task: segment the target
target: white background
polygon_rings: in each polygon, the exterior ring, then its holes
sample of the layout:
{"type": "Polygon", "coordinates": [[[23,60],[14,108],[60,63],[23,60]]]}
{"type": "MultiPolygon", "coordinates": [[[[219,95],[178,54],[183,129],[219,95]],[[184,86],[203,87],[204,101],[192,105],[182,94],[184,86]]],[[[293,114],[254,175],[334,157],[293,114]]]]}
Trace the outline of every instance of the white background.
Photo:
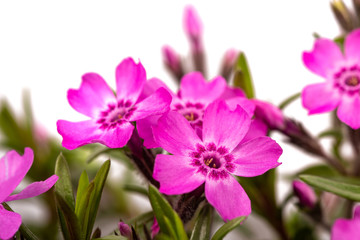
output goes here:
{"type": "MultiPolygon", "coordinates": [[[[8,99],[19,113],[21,106],[21,96],[24,89],[30,89],[36,119],[52,134],[60,138],[56,131],[56,121],[60,119],[73,120],[82,120],[86,118],[73,110],[67,102],[66,93],[69,88],[79,88],[82,74],[89,72],[96,72],[102,75],[113,88],[115,84],[115,68],[122,59],[129,56],[141,60],[147,72],[148,77],[157,77],[171,84],[170,77],[163,68],[160,48],[167,43],[182,54],[188,55],[188,43],[183,31],[182,22],[183,8],[189,3],[185,1],[141,1],[4,1],[0,2],[0,97],[8,99]]],[[[291,0],[238,1],[192,1],[203,21],[205,46],[208,58],[210,77],[214,77],[217,73],[221,57],[228,48],[234,48],[244,51],[247,55],[255,82],[256,93],[258,98],[278,104],[288,96],[301,91],[305,85],[322,80],[307,70],[303,65],[301,59],[302,51],[311,49],[314,41],[312,34],[316,32],[325,37],[332,38],[340,33],[331,11],[329,1],[325,0],[320,1],[308,0],[299,1],[291,0]]],[[[312,132],[317,133],[325,129],[328,121],[327,115],[308,116],[298,99],[285,113],[302,121],[312,132]]],[[[281,173],[293,171],[302,165],[315,160],[284,144],[279,136],[275,136],[284,148],[284,153],[280,160],[284,163],[279,167],[281,173]]],[[[287,189],[284,185],[281,189],[283,195],[287,189]]]]}

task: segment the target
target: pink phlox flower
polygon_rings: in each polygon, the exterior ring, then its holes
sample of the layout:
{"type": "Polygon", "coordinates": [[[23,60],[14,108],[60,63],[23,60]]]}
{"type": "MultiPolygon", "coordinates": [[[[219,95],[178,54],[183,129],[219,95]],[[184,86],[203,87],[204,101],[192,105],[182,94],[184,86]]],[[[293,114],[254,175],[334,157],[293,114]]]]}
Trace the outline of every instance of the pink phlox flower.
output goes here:
{"type": "MultiPolygon", "coordinates": [[[[186,118],[201,137],[204,110],[209,104],[218,99],[226,99],[227,103],[234,109],[237,105],[241,106],[252,116],[255,107],[248,99],[244,98],[243,92],[239,89],[235,89],[227,86],[225,80],[220,76],[216,77],[210,81],[206,81],[200,72],[192,72],[185,75],[182,79],[180,85],[180,89],[177,94],[173,93],[163,82],[158,79],[151,79],[146,84],[140,99],[144,98],[155,91],[159,88],[166,88],[172,96],[172,101],[170,107],[171,110],[178,112],[186,118]]],[[[144,145],[149,148],[158,147],[158,145],[154,140],[152,132],[152,126],[156,125],[157,122],[161,115],[159,115],[139,120],[137,126],[140,137],[144,139],[144,145]]]]}
{"type": "Polygon", "coordinates": [[[152,128],[156,142],[171,155],[160,154],[156,156],[153,176],[160,184],[160,192],[170,195],[188,193],[205,183],[205,195],[210,204],[214,206],[225,221],[241,216],[245,216],[251,214],[251,203],[245,191],[232,175],[247,177],[258,176],[279,165],[277,161],[283,151],[276,142],[268,137],[261,137],[239,144],[247,133],[251,123],[251,116],[239,105],[233,110],[222,100],[217,100],[209,105],[206,109],[203,117],[202,140],[198,135],[187,119],[178,112],[171,111],[163,115],[159,120],[157,125],[152,128]]]}
{"type": "Polygon", "coordinates": [[[6,155],[0,159],[0,239],[8,239],[14,236],[14,235],[18,230],[21,224],[21,218],[20,214],[6,210],[1,203],[37,196],[47,191],[55,184],[58,179],[58,176],[54,175],[44,181],[36,182],[32,183],[20,192],[16,194],[10,195],[20,183],[30,168],[33,162],[33,151],[29,148],[25,148],[24,156],[20,156],[15,150],[6,153],[6,155]]]}
{"type": "Polygon", "coordinates": [[[324,83],[311,84],[305,87],[302,92],[302,104],[309,112],[309,114],[314,114],[328,112],[337,108],[337,115],[340,120],[354,129],[360,128],[360,114],[357,114],[358,109],[360,109],[360,28],[348,34],[345,40],[344,47],[344,55],[341,51],[338,45],[334,42],[328,39],[317,39],[312,51],[303,53],[303,61],[307,68],[316,74],[326,79],[324,83]]]}
{"type": "Polygon", "coordinates": [[[147,117],[153,115],[163,113],[169,110],[171,98],[167,90],[160,88],[146,98],[139,101],[139,97],[146,81],[146,72],[140,61],[137,65],[131,58],[126,58],[116,67],[116,96],[101,76],[95,73],[88,73],[82,76],[82,83],[79,89],[70,89],[67,96],[70,104],[77,111],[91,118],[90,120],[78,122],[71,122],[60,119],[57,123],[57,127],[58,131],[63,137],[62,145],[67,149],[71,150],[86,144],[95,143],[100,143],[112,148],[119,148],[125,146],[132,134],[134,129],[133,122],[147,117]]]}
{"type": "Polygon", "coordinates": [[[355,208],[353,219],[337,219],[334,224],[331,231],[331,240],[356,240],[360,239],[360,230],[359,232],[360,226],[360,205],[355,208]]]}

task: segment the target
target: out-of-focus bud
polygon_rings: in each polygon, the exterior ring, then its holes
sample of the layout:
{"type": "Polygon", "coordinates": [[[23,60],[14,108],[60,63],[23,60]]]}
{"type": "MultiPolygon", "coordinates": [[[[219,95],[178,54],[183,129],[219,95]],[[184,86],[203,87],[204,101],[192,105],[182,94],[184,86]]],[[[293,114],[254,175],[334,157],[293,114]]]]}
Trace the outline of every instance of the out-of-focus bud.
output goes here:
{"type": "Polygon", "coordinates": [[[354,23],[350,13],[346,6],[342,0],[333,0],[331,3],[331,7],[336,18],[338,22],[343,29],[344,30],[348,32],[352,31],[354,28],[354,23]]]}
{"type": "Polygon", "coordinates": [[[160,228],[158,224],[157,220],[154,216],[154,221],[152,226],[151,227],[151,237],[153,238],[159,233],[160,229],[160,228]]]}
{"type": "Polygon", "coordinates": [[[220,70],[220,75],[224,77],[227,81],[229,81],[231,73],[233,69],[234,65],[239,53],[239,51],[235,49],[230,49],[225,52],[220,70]]]}
{"type": "Polygon", "coordinates": [[[315,193],[311,187],[310,187],[306,184],[300,181],[296,180],[294,180],[293,183],[293,190],[295,194],[298,198],[301,206],[308,207],[306,208],[312,209],[314,208],[317,201],[317,198],[315,193]]]}
{"type": "Polygon", "coordinates": [[[184,29],[185,33],[189,36],[190,39],[196,39],[201,38],[203,30],[203,26],[201,21],[197,13],[197,12],[193,6],[186,6],[184,10],[184,16],[183,21],[184,19],[184,29]]]}
{"type": "Polygon", "coordinates": [[[180,56],[169,46],[163,46],[162,50],[163,60],[166,67],[175,78],[180,82],[181,78],[183,77],[184,73],[183,65],[182,65],[180,56]]]}
{"type": "Polygon", "coordinates": [[[128,225],[123,222],[119,222],[118,225],[119,230],[121,235],[126,237],[130,238],[132,234],[132,231],[129,225],[128,225]]]}
{"type": "Polygon", "coordinates": [[[353,0],[353,5],[355,9],[359,22],[360,25],[360,0],[353,0]]]}
{"type": "Polygon", "coordinates": [[[285,127],[285,118],[281,110],[277,107],[267,102],[255,99],[252,99],[252,101],[256,106],[255,110],[255,114],[256,118],[263,121],[270,129],[283,130],[285,127]]]}

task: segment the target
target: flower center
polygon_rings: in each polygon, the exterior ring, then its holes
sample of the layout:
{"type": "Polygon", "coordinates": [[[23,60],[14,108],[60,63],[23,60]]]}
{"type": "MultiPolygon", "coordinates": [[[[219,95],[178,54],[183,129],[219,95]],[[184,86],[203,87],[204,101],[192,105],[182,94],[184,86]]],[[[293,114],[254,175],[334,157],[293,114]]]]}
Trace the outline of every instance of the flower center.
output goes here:
{"type": "Polygon", "coordinates": [[[334,74],[334,80],[335,86],[344,92],[351,95],[354,94],[360,94],[360,66],[356,65],[349,67],[344,67],[334,74]]]}
{"type": "Polygon", "coordinates": [[[204,160],[205,165],[209,166],[210,168],[214,168],[218,169],[221,165],[221,163],[219,159],[215,156],[207,156],[209,157],[205,157],[204,160]]]}
{"type": "Polygon", "coordinates": [[[136,109],[132,104],[130,101],[127,101],[121,100],[116,103],[109,104],[107,109],[101,112],[98,120],[97,121],[98,124],[100,124],[100,128],[105,129],[111,129],[126,122],[126,120],[136,109]]]}
{"type": "Polygon", "coordinates": [[[189,113],[184,114],[184,117],[190,122],[197,120],[199,118],[198,114],[193,112],[189,112],[189,113]]]}
{"type": "Polygon", "coordinates": [[[200,103],[194,103],[186,102],[188,103],[180,104],[180,103],[173,106],[173,109],[181,114],[189,121],[193,128],[194,127],[196,126],[201,127],[202,125],[202,118],[204,111],[204,105],[200,103]]]}

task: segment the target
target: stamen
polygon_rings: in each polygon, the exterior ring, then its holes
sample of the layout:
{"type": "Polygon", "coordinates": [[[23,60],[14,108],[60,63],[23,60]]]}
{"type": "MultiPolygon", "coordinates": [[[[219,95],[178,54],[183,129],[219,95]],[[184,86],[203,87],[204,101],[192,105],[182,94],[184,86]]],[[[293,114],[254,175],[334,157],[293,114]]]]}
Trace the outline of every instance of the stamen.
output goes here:
{"type": "Polygon", "coordinates": [[[357,86],[360,82],[360,80],[358,76],[351,76],[345,79],[345,84],[349,86],[357,86]]]}
{"type": "MultiPolygon", "coordinates": [[[[205,159],[204,161],[207,166],[209,166],[213,160],[213,158],[209,158],[211,159],[205,159]]],[[[213,163],[213,167],[216,167],[216,165],[217,164],[213,163]]]]}

